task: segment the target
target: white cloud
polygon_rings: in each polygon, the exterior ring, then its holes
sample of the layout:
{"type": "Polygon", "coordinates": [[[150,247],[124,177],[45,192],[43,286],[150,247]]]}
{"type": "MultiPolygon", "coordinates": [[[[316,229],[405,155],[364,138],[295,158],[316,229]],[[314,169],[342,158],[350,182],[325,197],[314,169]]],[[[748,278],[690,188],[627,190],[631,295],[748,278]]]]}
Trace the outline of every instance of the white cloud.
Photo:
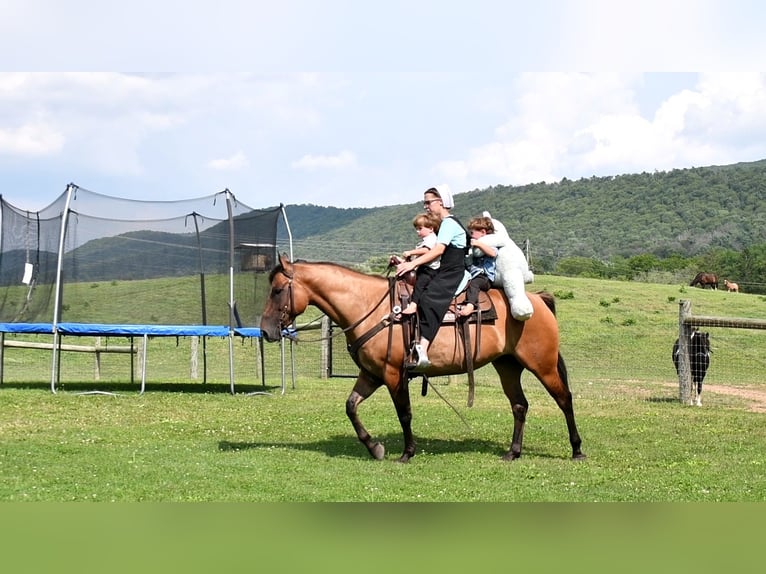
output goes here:
{"type": "Polygon", "coordinates": [[[668,96],[649,114],[642,112],[637,104],[642,86],[639,76],[610,74],[524,74],[518,82],[514,107],[509,110],[510,119],[496,128],[492,140],[465,150],[463,158],[441,161],[435,165],[434,172],[449,179],[461,188],[468,189],[501,183],[515,185],[597,175],[612,175],[763,159],[766,155],[762,134],[766,129],[766,74],[729,74],[701,75],[697,85],[668,96]]]}
{"type": "Polygon", "coordinates": [[[291,166],[296,169],[316,170],[319,169],[340,169],[352,167],[356,166],[356,158],[355,154],[345,149],[336,155],[315,155],[309,154],[305,155],[296,161],[292,162],[291,166]]]}
{"type": "Polygon", "coordinates": [[[78,173],[86,171],[115,176],[135,176],[146,172],[140,148],[150,138],[184,123],[183,112],[174,106],[162,82],[135,75],[112,73],[18,73],[0,75],[0,153],[22,157],[55,155],[59,163],[78,173]]]}
{"type": "Polygon", "coordinates": [[[30,156],[42,156],[55,154],[60,152],[65,142],[65,137],[53,127],[44,123],[30,123],[17,128],[0,129],[0,154],[7,155],[30,156]]]}
{"type": "Polygon", "coordinates": [[[689,137],[704,137],[728,146],[740,142],[761,141],[766,124],[766,73],[751,74],[706,74],[701,77],[698,90],[698,97],[688,102],[685,111],[684,136],[689,137]]]}
{"type": "Polygon", "coordinates": [[[216,159],[209,161],[207,165],[212,169],[225,171],[238,170],[246,167],[249,163],[245,155],[242,151],[239,151],[229,158],[216,159]]]}
{"type": "Polygon", "coordinates": [[[269,203],[274,197],[260,190],[290,189],[285,203],[320,202],[343,207],[381,205],[415,200],[436,181],[448,181],[455,193],[497,185],[512,185],[757,160],[766,158],[766,75],[760,74],[614,74],[595,73],[421,74],[371,72],[362,74],[297,74],[229,73],[220,74],[0,73],[0,176],[18,178],[20,190],[36,186],[30,182],[41,174],[89,186],[92,181],[106,194],[139,193],[172,180],[177,193],[206,193],[223,185],[240,191],[241,199],[253,207],[269,203]],[[302,150],[321,150],[301,156],[302,150]]]}

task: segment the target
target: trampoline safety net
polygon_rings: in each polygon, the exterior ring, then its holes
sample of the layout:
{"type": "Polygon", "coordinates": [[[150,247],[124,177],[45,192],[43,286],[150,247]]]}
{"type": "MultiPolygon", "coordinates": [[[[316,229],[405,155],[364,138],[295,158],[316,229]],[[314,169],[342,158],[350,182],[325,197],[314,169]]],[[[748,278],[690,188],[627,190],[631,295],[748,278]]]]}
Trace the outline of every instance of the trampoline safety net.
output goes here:
{"type": "Polygon", "coordinates": [[[53,203],[36,212],[24,211],[0,199],[2,209],[0,226],[0,323],[60,323],[174,325],[224,325],[232,327],[257,327],[268,288],[268,273],[276,262],[278,217],[285,215],[281,206],[259,211],[239,202],[228,190],[202,198],[173,201],[138,201],[102,195],[71,184],[53,203]]]}

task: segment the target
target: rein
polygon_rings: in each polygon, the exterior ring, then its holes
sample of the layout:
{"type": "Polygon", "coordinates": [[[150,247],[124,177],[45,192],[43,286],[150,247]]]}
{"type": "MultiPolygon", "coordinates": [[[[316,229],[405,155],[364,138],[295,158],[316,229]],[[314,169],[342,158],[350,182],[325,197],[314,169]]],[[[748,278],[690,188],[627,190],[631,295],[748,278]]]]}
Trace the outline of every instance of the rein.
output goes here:
{"type": "Polygon", "coordinates": [[[388,297],[391,302],[392,312],[386,315],[371,329],[362,335],[355,341],[347,345],[347,349],[355,363],[360,367],[357,356],[358,350],[369,340],[383,329],[389,326],[389,341],[387,349],[387,361],[390,357],[391,343],[393,320],[393,294],[395,285],[395,281],[390,278],[388,279],[389,287],[383,296],[373,308],[361,318],[348,327],[342,330],[344,333],[356,327],[369,317],[383,302],[388,297]]]}
{"type": "MultiPolygon", "coordinates": [[[[380,307],[387,297],[393,301],[393,291],[394,283],[389,278],[389,288],[375,305],[359,319],[330,337],[319,337],[308,342],[316,342],[333,338],[353,330],[371,316],[374,311],[380,307]]],[[[282,267],[281,272],[288,280],[289,308],[286,304],[282,309],[280,317],[280,331],[288,327],[292,322],[295,316],[295,311],[293,287],[293,283],[294,277],[282,267]]],[[[381,330],[387,326],[392,325],[393,312],[383,317],[381,321],[369,331],[364,334],[353,343],[348,345],[348,349],[351,354],[354,361],[358,365],[356,356],[359,348],[381,330]]]]}
{"type": "MultiPolygon", "coordinates": [[[[389,327],[389,333],[387,349],[387,361],[389,361],[392,343],[394,315],[400,311],[395,308],[396,277],[387,277],[388,283],[388,288],[378,302],[366,313],[359,319],[330,337],[320,337],[309,342],[314,342],[331,339],[341,334],[345,334],[358,326],[371,316],[373,312],[381,306],[385,300],[389,298],[391,312],[383,316],[379,322],[355,341],[347,345],[347,349],[353,361],[360,369],[365,370],[359,362],[358,351],[365,343],[385,328],[389,327]]],[[[280,316],[280,333],[293,323],[295,312],[293,286],[294,275],[289,273],[282,267],[280,271],[288,280],[289,310],[287,304],[282,308],[280,316]]],[[[428,378],[424,376],[423,387],[430,386],[434,391],[455,413],[470,431],[470,425],[457,409],[444,397],[428,378]]],[[[469,401],[469,407],[473,402],[473,387],[471,383],[471,397],[469,401]]],[[[473,383],[472,370],[470,370],[469,382],[473,383]]]]}

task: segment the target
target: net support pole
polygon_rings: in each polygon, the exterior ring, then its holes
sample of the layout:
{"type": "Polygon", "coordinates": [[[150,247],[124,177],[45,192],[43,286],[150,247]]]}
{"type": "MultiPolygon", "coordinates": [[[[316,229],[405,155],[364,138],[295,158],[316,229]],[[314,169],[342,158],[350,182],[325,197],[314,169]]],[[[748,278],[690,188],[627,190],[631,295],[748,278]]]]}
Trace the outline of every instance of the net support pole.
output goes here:
{"type": "MultiPolygon", "coordinates": [[[[291,231],[287,217],[284,204],[280,202],[280,207],[288,236],[289,259],[291,263],[294,261],[292,236],[291,231]]],[[[291,337],[289,342],[290,348],[292,384],[292,388],[295,389],[295,374],[294,355],[293,350],[294,341],[291,337]]],[[[282,395],[285,391],[284,368],[284,348],[282,348],[281,362],[282,372],[282,395]]]]}
{"type": "Polygon", "coordinates": [[[63,292],[62,279],[62,274],[64,254],[64,248],[70,210],[71,199],[76,187],[72,182],[67,187],[67,192],[64,209],[61,218],[61,224],[58,251],[53,313],[52,328],[53,337],[52,354],[51,381],[51,390],[55,395],[56,391],[56,382],[58,374],[57,364],[59,343],[60,335],[58,331],[58,324],[60,321],[61,297],[63,292]]]}
{"type": "Polygon", "coordinates": [[[233,343],[235,319],[234,280],[234,226],[232,206],[232,195],[228,188],[225,190],[229,223],[229,327],[229,361],[230,389],[231,395],[235,394],[234,381],[234,363],[233,358],[234,354],[233,343]]]}
{"type": "Polygon", "coordinates": [[[288,236],[288,244],[289,250],[290,262],[294,262],[293,253],[293,245],[292,236],[288,220],[287,218],[284,204],[281,203],[280,206],[281,212],[288,236]]]}
{"type": "MultiPolygon", "coordinates": [[[[202,324],[207,325],[205,270],[204,269],[204,262],[202,252],[202,245],[198,220],[199,214],[195,212],[191,214],[194,222],[195,232],[197,243],[200,283],[200,299],[202,324]]],[[[207,383],[207,365],[206,338],[203,334],[202,339],[203,373],[203,383],[207,383]]]]}

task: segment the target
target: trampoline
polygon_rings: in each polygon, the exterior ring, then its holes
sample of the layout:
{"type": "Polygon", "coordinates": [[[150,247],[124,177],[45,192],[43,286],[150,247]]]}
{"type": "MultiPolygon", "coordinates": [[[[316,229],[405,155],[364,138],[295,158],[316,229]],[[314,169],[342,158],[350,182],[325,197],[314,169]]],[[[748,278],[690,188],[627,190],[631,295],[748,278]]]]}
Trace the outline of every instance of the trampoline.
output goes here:
{"type": "Polygon", "coordinates": [[[233,344],[235,337],[257,340],[262,382],[265,386],[262,338],[258,323],[268,287],[267,275],[276,262],[278,250],[277,231],[280,223],[287,235],[286,247],[292,260],[292,240],[284,206],[258,210],[239,202],[228,189],[210,196],[179,201],[139,201],[102,195],[69,183],[64,193],[47,207],[31,213],[0,199],[0,376],[2,383],[6,334],[51,335],[51,392],[58,391],[58,355],[64,350],[63,337],[123,337],[129,339],[131,352],[137,339],[141,344],[141,394],[146,388],[147,357],[152,337],[199,337],[203,344],[209,338],[227,338],[229,347],[229,382],[232,395],[235,391],[233,344]]]}
{"type": "MultiPolygon", "coordinates": [[[[261,370],[260,376],[265,390],[265,368],[260,328],[236,328],[232,331],[226,326],[198,325],[151,325],[59,323],[54,333],[54,324],[38,323],[0,323],[0,383],[3,382],[5,351],[6,345],[5,334],[29,334],[50,335],[54,338],[50,346],[53,355],[52,361],[51,391],[56,394],[58,383],[58,367],[57,356],[64,350],[62,338],[66,336],[83,337],[123,337],[129,339],[131,348],[133,348],[135,339],[139,339],[141,344],[141,369],[140,394],[144,393],[146,386],[147,360],[149,348],[149,339],[157,337],[196,337],[205,338],[209,337],[230,338],[236,337],[257,339],[261,370]]],[[[235,379],[232,362],[230,362],[230,393],[235,394],[235,379]]],[[[12,346],[24,347],[23,342],[12,346]]],[[[110,352],[106,346],[101,352],[110,352]]],[[[286,389],[282,381],[282,393],[286,389]]]]}

